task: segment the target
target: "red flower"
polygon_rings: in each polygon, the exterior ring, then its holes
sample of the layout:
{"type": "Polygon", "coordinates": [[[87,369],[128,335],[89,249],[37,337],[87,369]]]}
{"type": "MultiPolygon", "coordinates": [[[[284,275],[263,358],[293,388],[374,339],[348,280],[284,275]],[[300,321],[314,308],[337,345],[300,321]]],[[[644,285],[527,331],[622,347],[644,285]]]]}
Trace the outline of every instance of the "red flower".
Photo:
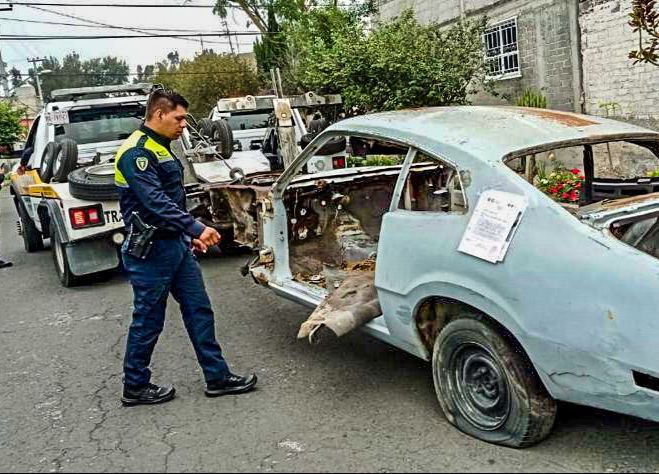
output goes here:
{"type": "Polygon", "coordinates": [[[585,180],[585,176],[581,175],[580,174],[579,178],[581,181],[585,180]]]}
{"type": "Polygon", "coordinates": [[[571,172],[572,173],[575,175],[581,175],[581,170],[574,168],[576,169],[572,169],[571,172]]]}
{"type": "Polygon", "coordinates": [[[581,189],[582,185],[582,183],[580,182],[575,185],[576,189],[581,189]]]}
{"type": "Polygon", "coordinates": [[[559,189],[559,191],[564,189],[565,188],[565,184],[559,184],[557,188],[558,191],[559,189]]]}
{"type": "Polygon", "coordinates": [[[570,194],[566,192],[567,193],[563,193],[561,197],[564,199],[568,199],[570,198],[570,194]]]}
{"type": "Polygon", "coordinates": [[[575,202],[579,200],[579,192],[577,191],[572,191],[569,196],[569,200],[572,202],[575,202]]]}

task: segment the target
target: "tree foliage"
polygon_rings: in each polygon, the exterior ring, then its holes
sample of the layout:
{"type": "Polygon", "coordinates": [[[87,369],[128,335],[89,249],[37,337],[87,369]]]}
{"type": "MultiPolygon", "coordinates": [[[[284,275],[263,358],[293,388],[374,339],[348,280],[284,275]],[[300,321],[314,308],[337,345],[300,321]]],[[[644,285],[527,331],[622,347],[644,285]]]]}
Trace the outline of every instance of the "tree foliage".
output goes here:
{"type": "Polygon", "coordinates": [[[633,0],[632,5],[633,9],[631,15],[630,25],[634,30],[634,32],[639,34],[639,49],[630,52],[630,58],[635,60],[633,64],[642,63],[648,63],[659,67],[659,14],[656,0],[633,0]]]}
{"type": "Polygon", "coordinates": [[[284,66],[286,59],[288,49],[285,35],[283,33],[276,16],[274,7],[271,6],[268,10],[268,17],[267,30],[268,34],[264,36],[262,40],[257,40],[254,46],[254,53],[256,57],[258,68],[260,73],[266,75],[271,69],[284,66]]]}
{"type": "Polygon", "coordinates": [[[6,101],[2,101],[0,104],[0,145],[4,145],[11,144],[19,140],[25,130],[21,124],[21,121],[24,115],[24,111],[16,108],[10,103],[6,101]]]}
{"type": "MultiPolygon", "coordinates": [[[[48,97],[53,90],[67,88],[87,87],[120,84],[127,82],[129,73],[129,66],[125,61],[111,56],[81,60],[80,55],[74,52],[65,56],[61,61],[53,56],[49,58],[41,64],[38,71],[48,70],[52,72],[39,75],[44,97],[48,97]]],[[[11,71],[14,87],[20,80],[21,72],[15,68],[11,71]]],[[[29,69],[29,75],[33,85],[37,90],[34,69],[29,69]]]]}
{"type": "Polygon", "coordinates": [[[466,103],[472,87],[483,81],[487,72],[482,43],[482,35],[485,28],[486,19],[474,21],[464,20],[447,29],[440,29],[438,24],[420,25],[410,9],[393,21],[379,25],[369,35],[365,31],[358,15],[352,12],[330,7],[309,12],[288,31],[296,59],[290,64],[299,89],[331,93],[341,93],[347,106],[356,107],[362,111],[376,111],[415,107],[466,103]]]}
{"type": "MultiPolygon", "coordinates": [[[[247,26],[255,25],[263,34],[263,38],[257,41],[254,48],[259,71],[266,78],[271,68],[284,67],[292,53],[288,49],[289,39],[286,34],[287,26],[300,21],[304,22],[306,15],[317,10],[321,10],[332,4],[337,8],[338,0],[217,0],[213,12],[225,20],[232,8],[237,8],[246,13],[250,20],[247,26]]],[[[377,11],[376,0],[341,0],[341,7],[346,8],[353,13],[362,16],[373,14],[377,11]]]]}
{"type": "Polygon", "coordinates": [[[237,55],[225,54],[218,54],[211,50],[207,50],[191,60],[184,59],[177,63],[165,61],[158,64],[154,82],[162,84],[179,92],[190,102],[190,112],[198,116],[206,116],[219,99],[223,97],[240,96],[257,93],[259,86],[257,75],[247,61],[237,55]]]}
{"type": "Polygon", "coordinates": [[[214,8],[213,12],[222,18],[226,18],[232,8],[237,8],[245,12],[250,19],[250,23],[256,26],[261,32],[266,33],[268,30],[268,16],[270,12],[276,12],[280,20],[285,20],[297,18],[302,13],[307,11],[312,7],[318,4],[318,0],[216,0],[216,4],[214,8]]]}

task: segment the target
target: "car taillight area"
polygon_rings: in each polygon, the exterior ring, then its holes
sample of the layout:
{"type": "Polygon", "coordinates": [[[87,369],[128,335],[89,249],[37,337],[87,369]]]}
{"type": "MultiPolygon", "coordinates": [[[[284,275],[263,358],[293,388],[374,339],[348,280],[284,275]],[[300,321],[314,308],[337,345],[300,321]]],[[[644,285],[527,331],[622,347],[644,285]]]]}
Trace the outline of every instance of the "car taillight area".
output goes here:
{"type": "Polygon", "coordinates": [[[102,205],[98,205],[75,208],[71,208],[69,211],[69,217],[73,229],[81,229],[101,226],[105,225],[105,220],[102,205]]]}
{"type": "Polygon", "coordinates": [[[344,156],[336,156],[338,157],[333,157],[332,161],[333,163],[333,169],[341,169],[346,168],[346,157],[344,156]]]}

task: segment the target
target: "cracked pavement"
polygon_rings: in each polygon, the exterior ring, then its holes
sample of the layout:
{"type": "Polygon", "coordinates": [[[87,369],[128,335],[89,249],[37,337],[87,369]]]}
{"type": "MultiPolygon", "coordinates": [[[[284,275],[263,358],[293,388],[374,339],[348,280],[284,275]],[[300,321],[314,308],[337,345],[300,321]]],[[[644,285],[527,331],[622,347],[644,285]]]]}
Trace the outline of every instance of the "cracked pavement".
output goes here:
{"type": "Polygon", "coordinates": [[[121,364],[131,309],[131,288],[119,273],[108,281],[67,291],[58,284],[49,250],[27,255],[15,230],[15,213],[6,189],[0,193],[0,256],[14,261],[15,267],[0,271],[0,470],[6,472],[173,472],[193,471],[288,472],[348,471],[591,472],[656,472],[659,468],[659,424],[571,405],[561,405],[554,434],[541,445],[521,452],[484,444],[454,430],[443,417],[435,398],[429,364],[358,333],[317,348],[295,339],[300,324],[310,314],[307,309],[279,298],[238,274],[247,257],[211,258],[202,261],[207,287],[217,313],[217,332],[230,365],[238,372],[254,371],[260,376],[259,390],[245,396],[208,399],[203,396],[202,377],[175,304],[170,302],[166,328],[154,354],[154,381],[175,384],[179,397],[167,405],[126,409],[120,406],[121,364]]]}

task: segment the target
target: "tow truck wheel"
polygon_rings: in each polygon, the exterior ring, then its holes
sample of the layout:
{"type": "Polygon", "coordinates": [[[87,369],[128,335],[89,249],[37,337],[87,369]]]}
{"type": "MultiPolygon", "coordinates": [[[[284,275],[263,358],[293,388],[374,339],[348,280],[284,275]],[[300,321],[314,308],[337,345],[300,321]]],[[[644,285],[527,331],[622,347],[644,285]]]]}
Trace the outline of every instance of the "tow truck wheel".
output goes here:
{"type": "Polygon", "coordinates": [[[66,250],[64,245],[61,241],[58,233],[52,225],[51,227],[51,248],[56,271],[59,279],[61,283],[64,287],[69,288],[78,285],[80,282],[80,277],[75,276],[71,271],[66,254],[66,250]]]}
{"type": "Polygon", "coordinates": [[[26,252],[33,253],[44,249],[43,237],[30,218],[23,204],[16,198],[15,202],[21,223],[22,235],[26,252]]]}

